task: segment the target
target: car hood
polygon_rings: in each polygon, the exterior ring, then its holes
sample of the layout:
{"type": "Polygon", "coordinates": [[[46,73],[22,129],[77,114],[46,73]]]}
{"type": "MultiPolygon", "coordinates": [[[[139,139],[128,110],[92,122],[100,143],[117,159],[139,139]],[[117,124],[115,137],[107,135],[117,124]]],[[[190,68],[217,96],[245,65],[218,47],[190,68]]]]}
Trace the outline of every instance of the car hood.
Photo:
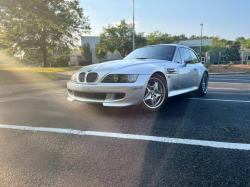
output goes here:
{"type": "Polygon", "coordinates": [[[142,64],[152,64],[150,63],[160,62],[164,60],[148,59],[142,59],[144,60],[136,59],[132,59],[130,60],[119,60],[111,61],[103,63],[86,66],[80,69],[79,72],[89,72],[87,71],[95,72],[99,73],[104,72],[108,73],[114,70],[131,66],[142,64]]]}
{"type": "Polygon", "coordinates": [[[88,73],[93,72],[94,74],[94,72],[98,73],[98,78],[95,82],[90,84],[97,84],[108,74],[150,74],[152,70],[152,69],[156,68],[157,64],[163,62],[168,62],[164,60],[148,59],[133,59],[131,60],[121,60],[111,61],[103,63],[86,66],[82,68],[78,71],[78,74],[82,72],[86,72],[86,76],[88,76],[88,73]]]}

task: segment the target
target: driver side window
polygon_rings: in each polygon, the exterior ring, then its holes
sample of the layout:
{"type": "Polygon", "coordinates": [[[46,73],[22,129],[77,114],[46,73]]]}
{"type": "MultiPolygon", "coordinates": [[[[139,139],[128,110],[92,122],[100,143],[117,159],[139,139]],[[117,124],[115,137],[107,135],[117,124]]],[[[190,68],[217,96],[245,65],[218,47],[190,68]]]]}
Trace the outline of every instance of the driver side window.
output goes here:
{"type": "Polygon", "coordinates": [[[199,63],[199,60],[196,55],[192,50],[189,50],[192,58],[193,60],[193,64],[198,63],[199,63]]]}
{"type": "Polygon", "coordinates": [[[179,48],[182,61],[181,63],[184,64],[184,62],[186,59],[190,58],[190,54],[188,49],[184,48],[179,48]]]}
{"type": "Polygon", "coordinates": [[[179,50],[178,50],[176,55],[175,62],[178,63],[182,63],[182,61],[179,50]]]}

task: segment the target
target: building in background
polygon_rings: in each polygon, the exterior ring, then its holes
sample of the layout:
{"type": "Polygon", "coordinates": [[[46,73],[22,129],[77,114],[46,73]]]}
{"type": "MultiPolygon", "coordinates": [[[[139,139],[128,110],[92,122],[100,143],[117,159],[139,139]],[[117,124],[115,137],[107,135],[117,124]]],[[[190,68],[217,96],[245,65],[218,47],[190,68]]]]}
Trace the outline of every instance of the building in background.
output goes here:
{"type": "Polygon", "coordinates": [[[73,51],[72,53],[71,51],[70,57],[70,61],[68,62],[68,66],[79,66],[79,63],[82,59],[82,55],[81,51],[73,51]]]}
{"type": "MultiPolygon", "coordinates": [[[[182,45],[183,45],[191,48],[196,51],[196,52],[199,57],[200,49],[200,39],[195,39],[193,40],[182,40],[177,44],[182,45]]],[[[237,62],[238,63],[243,63],[250,62],[250,49],[245,49],[241,48],[241,50],[239,50],[240,55],[242,60],[237,62]]],[[[218,61],[218,56],[211,55],[208,53],[207,52],[205,56],[202,56],[201,60],[203,63],[208,62],[217,63],[218,61]]],[[[212,44],[212,39],[202,39],[202,46],[207,46],[212,44]]],[[[223,62],[227,62],[227,60],[225,54],[222,53],[221,57],[220,58],[220,62],[225,63],[223,62]]],[[[225,52],[226,49],[230,47],[230,45],[226,45],[224,51],[221,52],[225,52]]]]}
{"type": "MultiPolygon", "coordinates": [[[[81,41],[81,46],[83,46],[85,44],[89,43],[91,52],[92,52],[92,64],[98,63],[98,59],[96,59],[95,54],[95,45],[99,43],[100,41],[100,37],[98,36],[82,36],[81,41]]],[[[117,60],[122,59],[122,57],[120,53],[116,52],[112,54],[107,53],[103,59],[101,59],[101,62],[109,61],[113,60],[117,60]]]]}
{"type": "Polygon", "coordinates": [[[250,49],[242,49],[242,53],[243,61],[244,63],[249,62],[250,62],[250,49]]]}
{"type": "MultiPolygon", "coordinates": [[[[199,57],[200,50],[200,46],[201,40],[199,39],[195,39],[193,40],[182,40],[177,44],[182,45],[192,48],[195,52],[196,50],[196,52],[199,57]]],[[[202,46],[207,46],[212,44],[212,39],[202,39],[202,46]]],[[[210,56],[208,53],[206,56],[202,56],[201,58],[201,62],[203,63],[208,62],[210,62],[210,56]]]]}

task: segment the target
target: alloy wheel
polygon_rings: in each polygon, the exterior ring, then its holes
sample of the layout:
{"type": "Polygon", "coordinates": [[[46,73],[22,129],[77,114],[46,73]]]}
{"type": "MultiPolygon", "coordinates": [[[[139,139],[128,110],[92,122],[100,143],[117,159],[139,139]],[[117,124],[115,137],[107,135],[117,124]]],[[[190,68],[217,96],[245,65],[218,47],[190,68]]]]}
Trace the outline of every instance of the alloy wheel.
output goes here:
{"type": "Polygon", "coordinates": [[[165,98],[165,86],[163,82],[159,79],[155,77],[151,77],[148,83],[145,93],[143,101],[145,105],[149,108],[153,108],[152,109],[160,107],[163,102],[165,98]]]}
{"type": "Polygon", "coordinates": [[[203,78],[202,87],[203,94],[204,93],[208,92],[207,91],[208,83],[208,78],[206,74],[205,74],[203,78]]]}

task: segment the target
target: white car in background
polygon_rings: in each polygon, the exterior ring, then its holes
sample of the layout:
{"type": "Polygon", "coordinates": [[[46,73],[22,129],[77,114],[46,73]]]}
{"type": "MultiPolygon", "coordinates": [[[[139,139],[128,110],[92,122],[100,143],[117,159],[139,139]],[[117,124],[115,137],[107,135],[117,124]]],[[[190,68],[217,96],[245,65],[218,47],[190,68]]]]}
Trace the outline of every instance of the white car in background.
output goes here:
{"type": "Polygon", "coordinates": [[[122,60],[113,61],[91,65],[84,67],[75,73],[67,84],[68,92],[68,100],[72,101],[74,100],[93,103],[101,103],[105,106],[120,107],[135,105],[141,105],[141,107],[148,111],[158,111],[166,101],[168,97],[172,97],[178,95],[190,92],[194,92],[198,95],[204,96],[207,92],[208,86],[208,79],[209,75],[206,69],[199,60],[196,54],[192,49],[185,46],[170,44],[172,45],[157,45],[140,48],[132,52],[122,60]]]}

